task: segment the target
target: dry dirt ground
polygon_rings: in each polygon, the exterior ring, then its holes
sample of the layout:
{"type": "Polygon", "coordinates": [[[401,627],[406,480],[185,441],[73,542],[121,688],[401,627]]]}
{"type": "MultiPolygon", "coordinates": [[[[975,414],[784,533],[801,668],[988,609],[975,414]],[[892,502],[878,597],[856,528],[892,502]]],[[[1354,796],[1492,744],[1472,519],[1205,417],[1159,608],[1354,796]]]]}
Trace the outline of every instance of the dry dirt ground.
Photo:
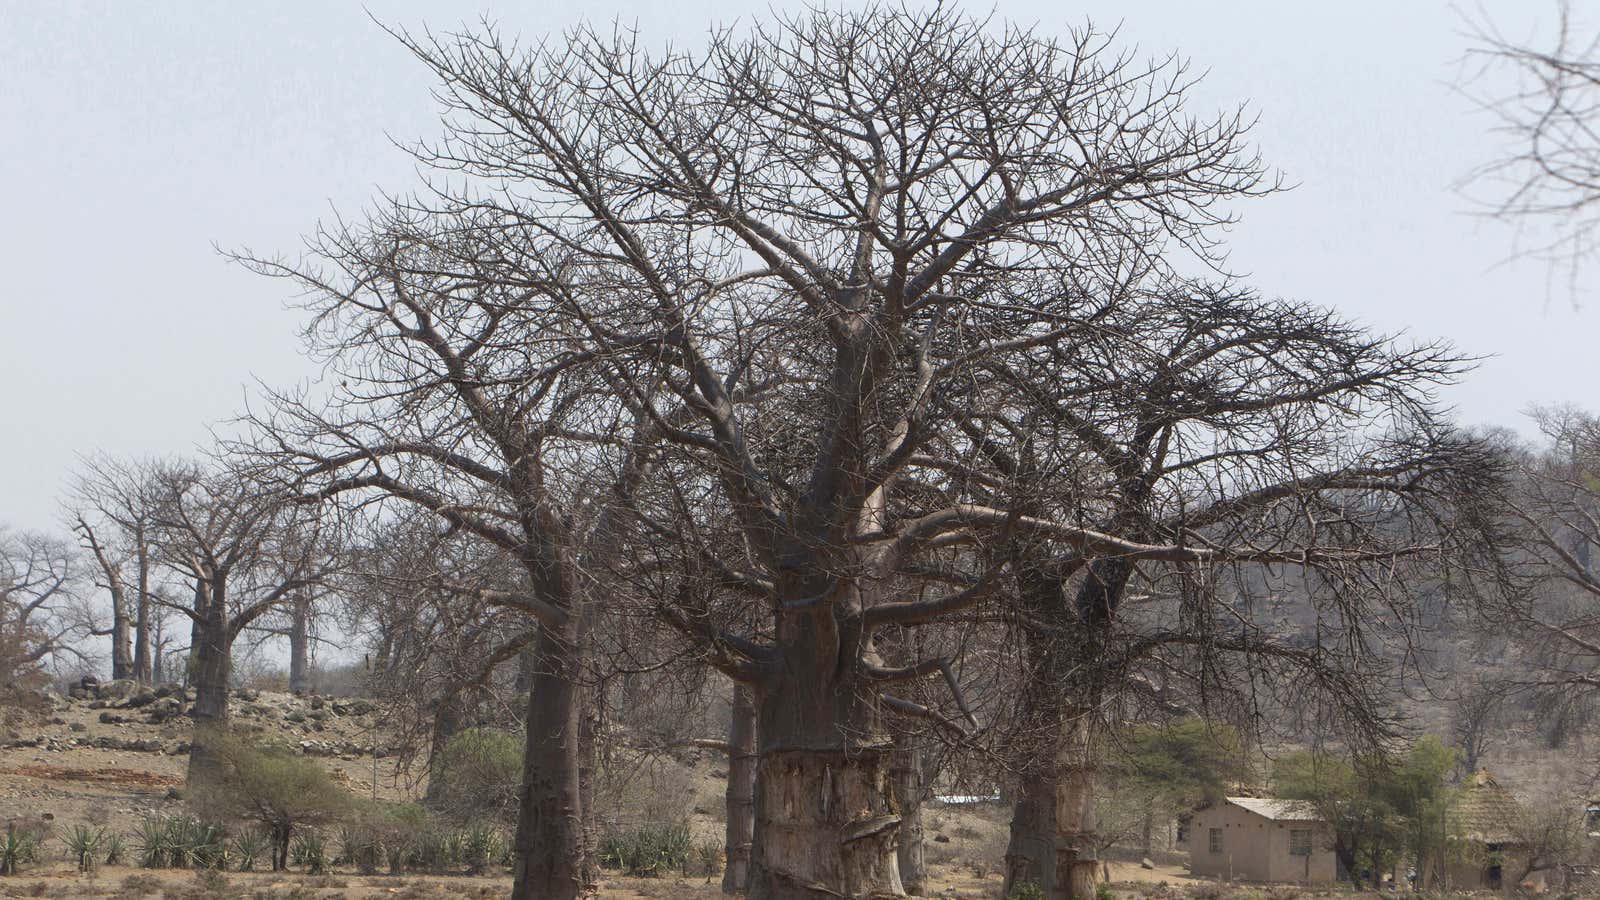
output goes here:
{"type": "MultiPolygon", "coordinates": [[[[181,812],[184,804],[169,793],[183,785],[190,720],[181,716],[152,724],[147,706],[120,708],[124,702],[90,697],[59,702],[45,720],[0,740],[0,828],[7,820],[44,818],[60,833],[80,822],[119,831],[131,848],[132,833],[145,816],[181,812]]],[[[80,876],[67,860],[63,842],[46,841],[43,860],[15,876],[0,878],[0,896],[159,898],[346,898],[499,897],[509,893],[508,877],[364,876],[338,871],[323,876],[227,872],[220,878],[184,870],[148,870],[107,865],[92,876],[80,876]]],[[[276,740],[306,744],[313,757],[354,793],[366,794],[392,799],[418,796],[422,786],[390,755],[375,759],[364,748],[385,745],[377,713],[335,711],[333,701],[253,692],[233,701],[235,722],[276,740]]],[[[636,757],[621,749],[614,755],[612,788],[606,799],[614,816],[649,821],[686,817],[698,838],[720,840],[724,764],[712,753],[690,750],[677,757],[636,757]]],[[[999,865],[1006,838],[1006,810],[990,803],[971,806],[929,806],[925,814],[931,883],[926,895],[941,898],[999,898],[999,865]]],[[[600,898],[706,898],[723,896],[706,878],[629,879],[606,872],[600,898]]],[[[1158,882],[1177,888],[1202,886],[1176,866],[1145,870],[1136,865],[1112,863],[1111,878],[1127,896],[1160,892],[1158,882]]]]}

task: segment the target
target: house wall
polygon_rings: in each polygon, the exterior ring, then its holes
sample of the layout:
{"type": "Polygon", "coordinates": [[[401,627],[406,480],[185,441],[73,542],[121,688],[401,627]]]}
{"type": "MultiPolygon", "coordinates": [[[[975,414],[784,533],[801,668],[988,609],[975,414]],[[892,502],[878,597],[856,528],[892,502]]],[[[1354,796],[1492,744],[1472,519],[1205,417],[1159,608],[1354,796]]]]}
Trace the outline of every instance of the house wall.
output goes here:
{"type": "MultiPolygon", "coordinates": [[[[1463,854],[1466,858],[1453,859],[1445,866],[1447,887],[1468,890],[1490,887],[1488,860],[1492,852],[1483,844],[1473,843],[1468,845],[1463,854]]],[[[1502,887],[1515,887],[1515,880],[1524,872],[1529,860],[1529,850],[1524,846],[1502,846],[1495,852],[1501,860],[1502,887]]]]}
{"type": "Polygon", "coordinates": [[[1272,821],[1234,805],[1225,803],[1195,813],[1190,837],[1191,871],[1198,875],[1211,875],[1231,880],[1324,883],[1336,880],[1336,863],[1329,831],[1323,823],[1296,823],[1272,821]],[[1290,831],[1307,828],[1313,830],[1311,857],[1290,855],[1290,831]],[[1209,837],[1211,828],[1222,828],[1223,852],[1211,854],[1209,837]]]}

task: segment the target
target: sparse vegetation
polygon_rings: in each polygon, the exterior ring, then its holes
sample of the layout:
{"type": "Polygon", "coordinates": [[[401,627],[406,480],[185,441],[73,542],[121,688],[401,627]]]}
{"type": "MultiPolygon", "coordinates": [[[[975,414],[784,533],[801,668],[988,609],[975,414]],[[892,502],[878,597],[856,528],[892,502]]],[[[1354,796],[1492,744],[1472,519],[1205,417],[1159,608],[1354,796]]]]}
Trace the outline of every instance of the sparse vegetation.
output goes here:
{"type": "Polygon", "coordinates": [[[694,845],[688,826],[682,823],[658,823],[642,825],[631,829],[608,831],[602,835],[599,843],[598,856],[601,865],[635,876],[651,878],[671,873],[686,872],[694,845]]]}

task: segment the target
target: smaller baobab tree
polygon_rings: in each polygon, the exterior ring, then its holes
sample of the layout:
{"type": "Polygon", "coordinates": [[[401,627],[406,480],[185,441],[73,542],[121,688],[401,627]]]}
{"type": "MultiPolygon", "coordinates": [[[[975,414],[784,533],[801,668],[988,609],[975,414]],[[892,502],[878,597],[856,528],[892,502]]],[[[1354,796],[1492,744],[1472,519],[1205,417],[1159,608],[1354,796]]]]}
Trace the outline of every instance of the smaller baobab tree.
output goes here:
{"type": "Polygon", "coordinates": [[[49,535],[13,530],[0,525],[0,725],[10,725],[14,716],[28,716],[44,709],[35,690],[45,685],[46,665],[63,655],[78,656],[77,640],[87,635],[92,626],[77,598],[82,586],[78,560],[70,545],[49,535]]]}
{"type": "Polygon", "coordinates": [[[990,498],[966,514],[1007,526],[996,536],[1013,562],[1015,623],[1024,651],[1011,751],[1019,781],[1007,858],[1008,888],[1031,882],[1052,898],[1088,896],[1097,870],[1094,787],[1105,735],[1134,690],[1145,680],[1177,681],[1201,705],[1266,685],[1310,689],[1298,707],[1331,709],[1369,741],[1382,735],[1381,662],[1421,619],[1414,585],[1433,584],[1453,564],[1495,568],[1496,516],[1485,513],[1504,473],[1492,449],[1454,432],[1432,404],[1432,394],[1468,362],[1444,345],[1403,346],[1305,305],[1263,300],[1242,287],[1137,276],[1017,285],[1035,295],[1034,304],[1081,324],[1072,335],[987,372],[997,399],[965,420],[971,469],[960,476],[990,498]],[[1299,580],[1304,614],[1285,618],[1282,605],[1257,596],[1263,584],[1299,580]],[[1100,537],[1087,543],[1063,521],[1100,537]]]}
{"type": "MultiPolygon", "coordinates": [[[[592,724],[583,714],[592,631],[600,599],[592,573],[608,569],[603,560],[617,549],[617,512],[650,460],[640,449],[638,414],[617,402],[596,369],[601,357],[572,308],[551,290],[571,252],[537,235],[519,234],[500,213],[474,209],[425,213],[397,203],[360,226],[321,232],[312,240],[313,257],[297,267],[273,260],[245,259],[246,265],[302,285],[313,320],[307,336],[340,373],[340,388],[322,405],[283,393],[254,421],[255,435],[248,450],[263,476],[276,478],[301,500],[364,508],[408,508],[431,515],[449,532],[464,534],[520,570],[513,581],[451,582],[442,571],[430,588],[471,608],[497,607],[524,615],[523,638],[531,643],[524,784],[516,839],[516,897],[578,897],[597,878],[585,826],[591,782],[592,724]]],[[[603,302],[621,310],[630,304],[618,291],[603,302]]]]}
{"type": "Polygon", "coordinates": [[[111,614],[110,626],[112,677],[150,681],[153,673],[151,640],[156,593],[162,573],[154,552],[154,518],[158,486],[156,464],[147,460],[85,459],[74,482],[67,505],[73,531],[96,564],[98,585],[107,592],[111,614]]]}
{"type": "Polygon", "coordinates": [[[192,585],[192,603],[169,605],[189,619],[192,626],[188,678],[197,694],[192,713],[196,730],[189,761],[190,777],[208,775],[207,737],[228,722],[228,690],[234,644],[243,632],[297,593],[319,585],[338,565],[338,519],[317,508],[295,502],[244,478],[237,470],[188,462],[162,464],[155,526],[161,559],[192,585]]]}
{"type": "Polygon", "coordinates": [[[0,524],[0,623],[17,666],[31,666],[59,660],[62,656],[83,660],[85,655],[77,642],[94,631],[94,621],[83,601],[84,580],[81,560],[70,543],[45,533],[12,530],[0,524]]]}

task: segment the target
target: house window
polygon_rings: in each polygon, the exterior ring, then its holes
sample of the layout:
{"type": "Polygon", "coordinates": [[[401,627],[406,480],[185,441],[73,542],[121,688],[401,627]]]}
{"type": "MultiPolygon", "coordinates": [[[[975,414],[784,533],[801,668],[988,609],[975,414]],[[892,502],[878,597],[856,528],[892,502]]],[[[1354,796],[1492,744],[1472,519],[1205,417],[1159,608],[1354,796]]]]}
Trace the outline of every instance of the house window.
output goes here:
{"type": "Polygon", "coordinates": [[[1209,828],[1209,852],[1214,854],[1223,853],[1223,829],[1219,828],[1209,828]]]}
{"type": "Polygon", "coordinates": [[[1291,829],[1289,836],[1289,851],[1291,856],[1312,856],[1312,830],[1291,829]]]}

